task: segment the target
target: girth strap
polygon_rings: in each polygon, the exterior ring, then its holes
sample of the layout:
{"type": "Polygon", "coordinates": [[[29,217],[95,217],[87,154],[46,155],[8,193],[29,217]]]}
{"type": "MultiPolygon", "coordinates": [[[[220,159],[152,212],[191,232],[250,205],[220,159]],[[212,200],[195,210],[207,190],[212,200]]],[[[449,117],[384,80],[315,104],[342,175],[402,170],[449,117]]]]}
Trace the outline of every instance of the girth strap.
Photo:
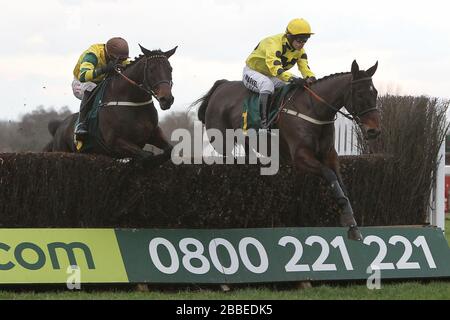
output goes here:
{"type": "Polygon", "coordinates": [[[149,101],[139,103],[124,101],[115,101],[101,104],[102,107],[118,106],[122,106],[137,107],[149,105],[153,104],[153,100],[149,100],[149,101]]]}
{"type": "Polygon", "coordinates": [[[281,112],[286,113],[290,115],[295,116],[302,119],[314,124],[319,125],[325,125],[332,124],[336,121],[325,121],[317,120],[296,111],[294,111],[290,109],[285,108],[281,110],[281,112]]]}

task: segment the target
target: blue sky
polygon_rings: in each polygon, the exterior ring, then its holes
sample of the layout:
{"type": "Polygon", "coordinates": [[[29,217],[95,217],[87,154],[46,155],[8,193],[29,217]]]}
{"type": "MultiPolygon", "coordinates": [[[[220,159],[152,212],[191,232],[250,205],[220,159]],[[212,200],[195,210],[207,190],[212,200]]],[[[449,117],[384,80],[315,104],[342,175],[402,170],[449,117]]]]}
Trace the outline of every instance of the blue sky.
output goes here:
{"type": "MultiPolygon", "coordinates": [[[[297,1],[285,0],[281,3],[263,0],[185,0],[145,1],[99,0],[95,1],[53,0],[29,1],[17,0],[2,3],[0,14],[0,41],[0,85],[1,91],[0,120],[15,120],[40,105],[58,108],[67,106],[76,113],[79,103],[71,93],[72,70],[80,54],[93,43],[104,42],[114,36],[121,36],[129,40],[132,57],[139,54],[138,42],[150,49],[168,50],[178,45],[179,49],[172,59],[175,103],[172,110],[181,111],[208,90],[217,79],[239,80],[247,56],[263,37],[283,32],[291,18],[302,17],[309,21],[315,33],[306,46],[311,68],[320,77],[337,72],[349,71],[351,63],[356,58],[362,68],[368,68],[379,60],[379,67],[373,81],[381,93],[425,95],[450,98],[450,25],[446,22],[448,11],[444,1],[392,1],[378,0],[374,2],[348,0],[336,1],[297,1]]],[[[161,116],[168,113],[160,111],[161,116]]]]}

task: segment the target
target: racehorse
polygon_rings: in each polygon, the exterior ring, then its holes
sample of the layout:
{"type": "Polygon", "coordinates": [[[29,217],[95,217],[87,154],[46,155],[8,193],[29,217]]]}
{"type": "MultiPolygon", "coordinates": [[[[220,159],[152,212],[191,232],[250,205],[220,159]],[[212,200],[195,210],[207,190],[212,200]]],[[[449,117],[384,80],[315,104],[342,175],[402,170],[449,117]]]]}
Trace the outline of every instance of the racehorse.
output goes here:
{"type": "MultiPolygon", "coordinates": [[[[358,228],[350,201],[340,173],[338,155],[334,147],[334,138],[335,132],[334,121],[338,112],[355,121],[361,129],[366,139],[374,139],[381,133],[379,112],[376,105],[378,93],[372,81],[372,77],[378,66],[378,62],[366,71],[360,70],[356,60],[352,63],[351,72],[338,73],[330,75],[316,81],[309,86],[298,87],[288,92],[285,104],[281,106],[277,124],[280,138],[280,158],[292,162],[297,172],[310,173],[324,177],[332,190],[334,198],[341,210],[340,217],[340,222],[342,226],[348,227],[348,238],[355,240],[362,240],[362,235],[358,228]],[[349,114],[339,111],[344,105],[349,114]]],[[[218,80],[206,95],[196,101],[194,105],[201,103],[198,112],[198,117],[205,125],[207,129],[219,129],[225,138],[225,129],[237,129],[241,128],[243,102],[249,93],[241,81],[218,80]]],[[[248,146],[244,146],[247,153],[249,152],[248,146]]]]}
{"type": "MultiPolygon", "coordinates": [[[[166,161],[170,158],[172,147],[164,136],[162,131],[158,124],[158,114],[153,102],[152,96],[158,101],[162,110],[168,110],[174,102],[174,98],[172,94],[172,68],[168,60],[175,52],[178,47],[166,52],[159,50],[150,51],[141,46],[142,54],[123,69],[116,68],[113,73],[106,78],[106,86],[98,114],[98,126],[102,142],[94,147],[91,153],[103,154],[117,158],[132,158],[145,162],[150,162],[156,164],[166,161]],[[151,144],[163,150],[163,154],[155,155],[151,152],[143,150],[144,144],[151,144]]],[[[74,140],[74,126],[77,120],[78,112],[61,121],[50,121],[49,130],[53,137],[52,141],[45,147],[44,152],[77,152],[74,140]]]]}

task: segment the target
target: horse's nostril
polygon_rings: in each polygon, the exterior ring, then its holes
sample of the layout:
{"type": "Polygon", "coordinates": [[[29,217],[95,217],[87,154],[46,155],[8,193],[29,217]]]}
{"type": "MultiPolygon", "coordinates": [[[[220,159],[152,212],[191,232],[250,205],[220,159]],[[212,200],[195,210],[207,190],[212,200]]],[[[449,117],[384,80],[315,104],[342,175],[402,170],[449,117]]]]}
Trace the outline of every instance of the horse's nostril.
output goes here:
{"type": "Polygon", "coordinates": [[[163,102],[169,105],[172,105],[174,101],[174,98],[172,97],[165,97],[163,101],[165,101],[163,102]]]}

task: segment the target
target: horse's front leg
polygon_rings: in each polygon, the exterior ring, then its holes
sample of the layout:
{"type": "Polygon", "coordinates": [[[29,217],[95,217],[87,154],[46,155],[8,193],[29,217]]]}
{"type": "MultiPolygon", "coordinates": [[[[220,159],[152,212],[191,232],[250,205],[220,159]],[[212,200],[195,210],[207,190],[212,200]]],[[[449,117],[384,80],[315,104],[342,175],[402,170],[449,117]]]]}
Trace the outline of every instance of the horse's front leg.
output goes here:
{"type": "Polygon", "coordinates": [[[359,230],[358,230],[356,221],[354,217],[354,213],[349,200],[349,195],[347,190],[344,185],[340,170],[338,155],[334,147],[326,156],[324,160],[325,166],[333,171],[336,179],[328,172],[323,175],[329,175],[331,179],[327,179],[330,183],[335,196],[340,195],[338,196],[345,200],[339,200],[343,203],[341,207],[343,211],[340,218],[341,226],[349,226],[349,238],[356,240],[362,240],[362,236],[359,230]]]}
{"type": "Polygon", "coordinates": [[[340,219],[341,225],[349,228],[348,233],[348,238],[354,240],[362,241],[362,236],[358,228],[348,196],[345,193],[342,188],[337,175],[335,171],[318,160],[310,149],[306,148],[300,148],[296,150],[294,161],[297,170],[301,172],[310,172],[325,178],[332,190],[335,200],[342,211],[340,219]]]}
{"type": "Polygon", "coordinates": [[[345,196],[349,198],[349,194],[347,189],[343,181],[342,176],[340,172],[340,166],[337,151],[333,148],[332,148],[325,157],[324,160],[324,165],[333,170],[342,189],[345,196]]]}
{"type": "Polygon", "coordinates": [[[163,156],[166,162],[169,158],[170,160],[173,147],[169,142],[165,136],[161,128],[160,127],[156,127],[152,133],[152,134],[148,142],[148,143],[157,147],[158,148],[163,150],[163,156]]]}
{"type": "Polygon", "coordinates": [[[143,150],[141,147],[135,144],[125,140],[121,138],[117,138],[114,142],[109,144],[114,146],[114,153],[121,157],[125,158],[130,157],[139,161],[144,161],[149,158],[154,156],[153,152],[143,150]]]}
{"type": "Polygon", "coordinates": [[[151,168],[156,167],[162,164],[167,161],[166,155],[164,154],[156,155],[152,152],[143,150],[140,146],[136,145],[125,140],[118,138],[115,143],[115,150],[119,155],[127,157],[131,157],[143,165],[144,168],[151,168]]]}

